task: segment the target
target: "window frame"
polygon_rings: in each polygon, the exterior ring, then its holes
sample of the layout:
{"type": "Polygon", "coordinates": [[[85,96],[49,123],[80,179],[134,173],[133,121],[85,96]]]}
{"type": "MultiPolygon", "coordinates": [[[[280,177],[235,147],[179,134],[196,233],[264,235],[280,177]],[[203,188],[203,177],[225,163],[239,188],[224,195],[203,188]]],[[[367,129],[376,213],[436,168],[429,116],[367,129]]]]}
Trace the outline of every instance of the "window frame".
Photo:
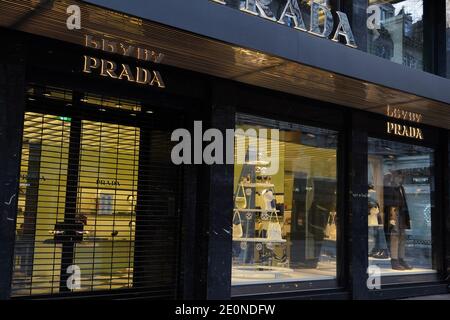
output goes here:
{"type": "MultiPolygon", "coordinates": [[[[336,263],[336,278],[328,280],[291,281],[285,282],[255,284],[249,285],[231,285],[231,279],[230,277],[231,298],[246,297],[265,297],[277,294],[286,294],[298,292],[309,292],[312,290],[341,290],[345,288],[345,257],[343,253],[345,252],[343,237],[344,219],[339,215],[344,214],[342,198],[344,191],[344,173],[342,169],[342,165],[345,160],[341,158],[344,154],[342,150],[344,134],[342,130],[336,130],[335,126],[325,125],[320,126],[316,124],[312,125],[310,121],[297,119],[293,120],[282,116],[274,118],[265,116],[264,112],[258,113],[241,111],[244,109],[238,109],[235,115],[236,122],[235,129],[238,122],[239,115],[257,117],[262,120],[267,119],[270,121],[281,121],[296,125],[313,127],[313,128],[330,130],[335,132],[337,140],[336,149],[336,204],[337,218],[336,263]]],[[[273,128],[268,121],[267,129],[273,128]]],[[[230,258],[232,254],[230,251],[230,258]]]]}
{"type": "MultiPolygon", "coordinates": [[[[390,118],[382,115],[370,115],[370,124],[367,131],[368,137],[378,139],[425,147],[433,150],[433,165],[432,170],[434,185],[434,191],[431,195],[431,202],[432,210],[431,215],[432,223],[431,227],[432,247],[432,264],[436,274],[414,275],[382,276],[382,285],[387,285],[386,289],[394,285],[413,284],[428,282],[429,283],[437,283],[445,280],[446,276],[445,263],[445,211],[445,194],[444,196],[445,167],[444,162],[446,149],[445,144],[445,130],[440,129],[417,123],[413,123],[390,118]],[[385,129],[387,121],[392,121],[396,123],[413,126],[421,129],[424,133],[424,140],[415,140],[388,134],[385,129]]],[[[378,292],[372,292],[370,296],[377,297],[384,288],[378,292]]]]}

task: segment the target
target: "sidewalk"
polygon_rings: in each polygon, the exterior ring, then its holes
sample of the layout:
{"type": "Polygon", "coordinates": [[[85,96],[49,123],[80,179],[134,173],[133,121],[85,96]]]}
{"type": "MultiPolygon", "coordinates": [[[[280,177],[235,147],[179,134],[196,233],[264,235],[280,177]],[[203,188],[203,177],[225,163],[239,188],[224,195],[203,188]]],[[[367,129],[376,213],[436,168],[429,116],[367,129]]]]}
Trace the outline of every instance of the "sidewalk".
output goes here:
{"type": "Polygon", "coordinates": [[[450,300],[450,294],[445,294],[443,295],[436,295],[428,296],[416,297],[404,299],[401,300],[450,300]]]}

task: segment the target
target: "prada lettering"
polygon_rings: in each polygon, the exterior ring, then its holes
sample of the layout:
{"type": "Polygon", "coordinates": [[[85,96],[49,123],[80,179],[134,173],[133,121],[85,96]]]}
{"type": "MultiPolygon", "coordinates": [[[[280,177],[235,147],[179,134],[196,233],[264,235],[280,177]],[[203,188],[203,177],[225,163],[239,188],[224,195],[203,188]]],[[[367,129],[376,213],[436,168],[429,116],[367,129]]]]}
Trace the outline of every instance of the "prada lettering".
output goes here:
{"type": "MultiPolygon", "coordinates": [[[[308,32],[314,35],[325,38],[332,38],[330,39],[338,43],[340,35],[344,38],[347,46],[357,48],[357,45],[347,15],[341,11],[336,11],[336,15],[338,19],[336,30],[332,35],[335,23],[331,10],[327,6],[312,0],[308,0],[312,11],[309,13],[310,21],[310,26],[309,31],[306,27],[299,4],[302,0],[287,0],[285,5],[279,10],[281,13],[278,17],[268,6],[273,0],[264,1],[258,0],[246,0],[241,6],[239,10],[277,23],[291,26],[299,31],[308,32]]],[[[219,4],[226,5],[225,0],[209,0],[219,4]]]]}
{"type": "Polygon", "coordinates": [[[420,123],[422,122],[423,117],[421,114],[408,111],[404,110],[400,108],[388,106],[387,108],[387,112],[386,113],[389,117],[413,122],[420,123]]]}
{"type": "Polygon", "coordinates": [[[89,74],[95,71],[102,76],[126,81],[144,85],[156,86],[160,88],[165,88],[165,85],[160,73],[158,71],[150,70],[140,67],[132,68],[126,64],[117,64],[114,62],[109,60],[101,59],[84,55],[84,65],[83,72],[89,74]]]}
{"type": "Polygon", "coordinates": [[[164,57],[164,54],[156,52],[153,50],[137,47],[130,44],[104,39],[97,39],[90,35],[86,35],[85,46],[91,48],[100,50],[111,53],[119,54],[128,57],[133,57],[139,60],[152,62],[155,63],[161,63],[164,57]]]}
{"type": "MultiPolygon", "coordinates": [[[[119,64],[110,60],[97,58],[92,56],[84,55],[83,73],[89,74],[96,73],[103,77],[111,78],[144,85],[154,86],[160,88],[165,88],[165,84],[159,71],[151,70],[141,67],[131,67],[127,64],[119,64]]],[[[127,57],[133,57],[139,60],[156,63],[160,63],[163,59],[164,55],[148,49],[141,48],[126,44],[103,39],[95,39],[93,36],[87,35],[85,46],[91,48],[98,49],[106,52],[120,54],[127,57]]]]}
{"type": "Polygon", "coordinates": [[[107,180],[97,179],[97,185],[112,186],[120,186],[120,182],[117,180],[107,180]]]}
{"type": "Polygon", "coordinates": [[[399,136],[411,138],[420,140],[424,140],[423,132],[420,128],[416,128],[411,126],[403,125],[390,122],[387,122],[387,133],[389,134],[393,134],[399,136]]]}

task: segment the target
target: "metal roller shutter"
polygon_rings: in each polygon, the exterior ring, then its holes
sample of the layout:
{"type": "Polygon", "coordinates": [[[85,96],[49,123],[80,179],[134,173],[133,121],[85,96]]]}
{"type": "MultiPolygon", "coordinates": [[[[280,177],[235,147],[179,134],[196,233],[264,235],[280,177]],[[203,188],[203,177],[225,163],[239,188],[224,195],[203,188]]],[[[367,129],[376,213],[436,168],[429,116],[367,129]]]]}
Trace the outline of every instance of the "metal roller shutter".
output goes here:
{"type": "Polygon", "coordinates": [[[171,164],[170,155],[171,146],[169,129],[151,127],[158,115],[150,111],[153,121],[146,122],[143,116],[145,110],[136,102],[122,101],[91,95],[74,95],[54,89],[34,90],[29,92],[29,112],[25,113],[19,197],[12,292],[13,297],[35,296],[86,295],[100,294],[113,297],[139,293],[148,297],[175,298],[177,289],[178,241],[180,214],[178,207],[179,191],[179,170],[171,164]],[[45,112],[46,105],[61,105],[61,111],[71,107],[70,112],[60,116],[53,111],[45,112]]]}

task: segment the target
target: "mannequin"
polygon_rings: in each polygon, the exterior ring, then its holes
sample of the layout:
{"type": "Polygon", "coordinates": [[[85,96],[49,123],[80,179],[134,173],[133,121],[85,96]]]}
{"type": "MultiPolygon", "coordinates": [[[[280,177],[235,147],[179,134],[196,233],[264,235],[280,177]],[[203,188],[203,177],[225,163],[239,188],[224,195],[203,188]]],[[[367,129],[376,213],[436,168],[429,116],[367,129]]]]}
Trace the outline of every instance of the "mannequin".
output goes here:
{"type": "Polygon", "coordinates": [[[369,229],[369,235],[373,237],[374,241],[374,246],[369,255],[370,257],[378,259],[388,259],[389,257],[386,240],[383,228],[383,224],[382,219],[380,213],[380,208],[378,203],[374,198],[369,197],[368,207],[369,209],[368,223],[369,229]]]}
{"type": "Polygon", "coordinates": [[[406,194],[403,185],[404,175],[398,172],[393,174],[386,174],[385,179],[384,195],[385,197],[385,227],[389,235],[389,240],[391,256],[391,265],[393,270],[410,270],[413,268],[405,261],[406,237],[406,230],[411,229],[409,212],[406,199],[406,194]]]}

